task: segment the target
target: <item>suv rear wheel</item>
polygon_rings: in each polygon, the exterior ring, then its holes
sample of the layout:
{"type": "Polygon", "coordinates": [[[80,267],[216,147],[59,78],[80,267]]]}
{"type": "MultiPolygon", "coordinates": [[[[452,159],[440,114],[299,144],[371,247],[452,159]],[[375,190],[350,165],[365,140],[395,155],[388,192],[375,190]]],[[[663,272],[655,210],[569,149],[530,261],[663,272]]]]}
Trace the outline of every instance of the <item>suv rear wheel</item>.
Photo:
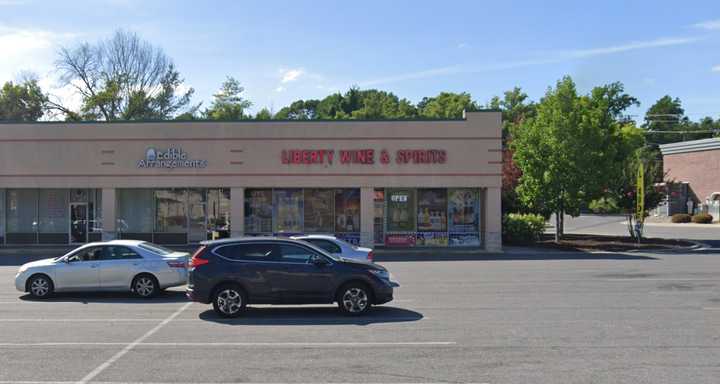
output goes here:
{"type": "Polygon", "coordinates": [[[239,317],[245,309],[247,302],[245,292],[238,286],[234,284],[228,284],[220,287],[216,290],[213,299],[213,308],[218,315],[225,317],[239,317]]]}
{"type": "Polygon", "coordinates": [[[371,306],[371,293],[366,285],[361,283],[351,283],[342,287],[339,291],[336,299],[340,310],[345,314],[350,315],[361,315],[367,313],[371,306]]]}

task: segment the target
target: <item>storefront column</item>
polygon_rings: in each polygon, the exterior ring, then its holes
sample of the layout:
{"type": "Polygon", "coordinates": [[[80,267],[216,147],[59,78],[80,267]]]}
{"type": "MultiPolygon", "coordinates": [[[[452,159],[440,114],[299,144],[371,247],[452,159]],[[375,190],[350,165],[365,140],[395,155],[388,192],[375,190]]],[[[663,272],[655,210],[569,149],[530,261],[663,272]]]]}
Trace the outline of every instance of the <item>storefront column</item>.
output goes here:
{"type": "Polygon", "coordinates": [[[239,237],[244,235],[244,188],[231,188],[230,194],[231,204],[231,237],[239,237]]]}
{"type": "Polygon", "coordinates": [[[116,213],[116,189],[109,188],[101,190],[102,196],[102,240],[105,241],[116,239],[116,226],[117,222],[116,213]]]}
{"type": "Polygon", "coordinates": [[[485,241],[485,248],[489,251],[502,251],[501,228],[502,223],[501,202],[501,188],[487,188],[485,192],[485,231],[484,235],[485,241]]]}
{"type": "Polygon", "coordinates": [[[374,237],[374,188],[370,187],[361,187],[360,210],[361,233],[360,240],[360,245],[368,247],[372,247],[374,242],[373,235],[374,237]]]}

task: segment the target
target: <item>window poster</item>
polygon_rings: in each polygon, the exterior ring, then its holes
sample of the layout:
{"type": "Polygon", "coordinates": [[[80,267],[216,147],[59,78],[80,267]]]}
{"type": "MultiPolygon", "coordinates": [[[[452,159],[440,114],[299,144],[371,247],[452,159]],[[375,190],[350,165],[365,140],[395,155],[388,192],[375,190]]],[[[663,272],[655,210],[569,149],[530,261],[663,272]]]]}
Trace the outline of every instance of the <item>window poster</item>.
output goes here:
{"type": "Polygon", "coordinates": [[[387,214],[387,232],[414,232],[416,228],[415,215],[415,191],[411,189],[388,189],[386,192],[387,214]]]}
{"type": "Polygon", "coordinates": [[[245,192],[245,231],[250,234],[255,233],[273,233],[272,220],[273,216],[272,189],[247,189],[245,192]]]}
{"type": "Polygon", "coordinates": [[[418,232],[416,239],[416,246],[448,246],[448,236],[447,232],[418,232]]]}
{"type": "Polygon", "coordinates": [[[450,232],[467,233],[479,233],[479,195],[477,189],[449,189],[449,204],[450,232]]]}
{"type": "Polygon", "coordinates": [[[340,233],[357,232],[361,232],[360,223],[360,189],[337,189],[335,192],[335,231],[340,233]]]}
{"type": "Polygon", "coordinates": [[[386,234],[385,241],[385,245],[391,247],[395,246],[400,247],[413,247],[416,243],[416,239],[415,234],[410,234],[404,233],[406,234],[386,234]]]}
{"type": "Polygon", "coordinates": [[[480,238],[478,234],[472,233],[451,233],[449,237],[449,246],[480,246],[481,244],[480,238]]]}
{"type": "Polygon", "coordinates": [[[334,191],[331,189],[304,189],[304,233],[334,233],[333,219],[334,215],[334,191]]]}
{"type": "Polygon", "coordinates": [[[358,233],[337,233],[336,236],[337,238],[346,242],[353,245],[358,246],[360,245],[360,234],[358,233]]]}
{"type": "Polygon", "coordinates": [[[447,189],[418,189],[417,219],[417,231],[437,231],[442,232],[447,231],[447,189]]]}
{"type": "Polygon", "coordinates": [[[302,233],[303,217],[303,189],[274,189],[273,194],[274,202],[273,207],[273,211],[275,219],[275,233],[302,233]]]}

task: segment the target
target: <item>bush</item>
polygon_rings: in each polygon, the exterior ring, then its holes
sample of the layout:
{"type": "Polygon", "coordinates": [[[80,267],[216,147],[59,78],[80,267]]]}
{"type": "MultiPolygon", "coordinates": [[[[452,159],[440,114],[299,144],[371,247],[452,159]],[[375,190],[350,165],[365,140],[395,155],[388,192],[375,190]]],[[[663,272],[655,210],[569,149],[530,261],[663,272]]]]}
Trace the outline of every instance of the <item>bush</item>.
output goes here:
{"type": "Polygon", "coordinates": [[[691,216],[688,214],[673,214],[671,218],[672,223],[687,223],[691,222],[691,216]]]}
{"type": "Polygon", "coordinates": [[[705,213],[702,213],[692,216],[692,219],[691,219],[693,223],[704,224],[708,224],[712,223],[713,219],[713,216],[709,214],[705,213]]]}
{"type": "Polygon", "coordinates": [[[594,200],[590,202],[588,207],[593,213],[600,214],[604,214],[619,213],[620,209],[615,199],[611,197],[602,197],[602,198],[594,200]]]}
{"type": "Polygon", "coordinates": [[[513,244],[530,244],[540,239],[545,229],[545,220],[542,216],[534,214],[508,214],[503,217],[502,235],[504,243],[513,244]]]}

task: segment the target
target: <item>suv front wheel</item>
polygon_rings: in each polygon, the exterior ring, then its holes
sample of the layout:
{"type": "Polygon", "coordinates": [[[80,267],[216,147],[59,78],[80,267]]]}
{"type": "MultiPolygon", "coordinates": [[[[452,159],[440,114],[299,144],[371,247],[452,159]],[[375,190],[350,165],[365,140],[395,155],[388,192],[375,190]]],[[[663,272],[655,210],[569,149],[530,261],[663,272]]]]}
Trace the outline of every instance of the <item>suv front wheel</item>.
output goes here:
{"type": "Polygon", "coordinates": [[[223,285],[217,289],[213,297],[213,308],[217,314],[223,317],[239,317],[246,308],[247,301],[245,293],[239,286],[232,284],[230,285],[223,285]]]}
{"type": "Polygon", "coordinates": [[[371,293],[365,284],[358,283],[351,283],[342,287],[339,291],[336,299],[340,310],[345,314],[350,315],[361,315],[367,313],[371,306],[371,293]]]}

